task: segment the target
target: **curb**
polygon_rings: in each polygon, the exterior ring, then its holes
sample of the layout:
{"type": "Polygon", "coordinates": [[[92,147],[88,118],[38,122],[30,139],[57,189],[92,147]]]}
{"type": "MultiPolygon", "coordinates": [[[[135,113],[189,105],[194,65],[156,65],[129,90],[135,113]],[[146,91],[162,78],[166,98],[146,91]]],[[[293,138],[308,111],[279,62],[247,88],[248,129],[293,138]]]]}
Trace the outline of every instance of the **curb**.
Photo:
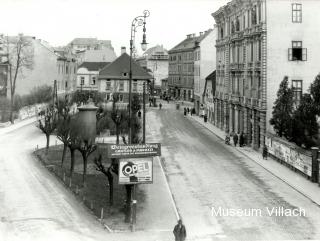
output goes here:
{"type": "MultiPolygon", "coordinates": [[[[308,199],[313,203],[317,205],[320,209],[320,203],[319,203],[312,198],[307,194],[299,189],[293,185],[292,185],[287,181],[274,173],[268,168],[259,162],[255,160],[246,153],[243,151],[236,148],[237,151],[251,160],[260,166],[265,170],[280,180],[285,183],[293,189],[308,199]]],[[[193,119],[198,123],[204,127],[216,136],[222,140],[224,139],[222,138],[212,130],[208,128],[200,122],[196,120],[194,119],[196,118],[191,118],[193,119]]]]}

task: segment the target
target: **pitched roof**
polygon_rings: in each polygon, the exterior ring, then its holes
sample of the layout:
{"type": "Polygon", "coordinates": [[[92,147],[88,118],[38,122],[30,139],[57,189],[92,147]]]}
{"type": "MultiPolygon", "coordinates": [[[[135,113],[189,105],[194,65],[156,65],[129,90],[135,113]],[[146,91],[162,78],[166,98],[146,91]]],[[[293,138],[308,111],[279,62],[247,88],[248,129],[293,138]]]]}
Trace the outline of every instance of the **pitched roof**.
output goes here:
{"type": "Polygon", "coordinates": [[[79,67],[78,65],[78,69],[81,68],[85,68],[89,71],[99,71],[109,64],[111,62],[83,62],[79,67]]]}
{"type": "Polygon", "coordinates": [[[192,37],[192,35],[187,35],[190,37],[188,37],[181,42],[177,45],[168,51],[170,52],[168,53],[181,50],[188,49],[196,47],[196,43],[200,43],[205,37],[207,37],[210,32],[212,32],[212,29],[210,29],[203,34],[199,36],[192,37]]]}
{"type": "Polygon", "coordinates": [[[214,80],[216,76],[216,70],[213,71],[213,72],[208,75],[205,79],[208,80],[214,80]]]}
{"type": "MultiPolygon", "coordinates": [[[[127,79],[130,77],[128,76],[124,76],[124,73],[129,73],[130,60],[130,56],[126,53],[123,53],[123,54],[111,63],[103,68],[100,72],[99,75],[99,79],[107,78],[122,79],[127,79]]],[[[152,76],[143,68],[133,60],[132,61],[132,79],[141,79],[139,80],[146,79],[144,80],[152,79],[152,76]]]]}
{"type": "Polygon", "coordinates": [[[69,43],[72,44],[70,43],[75,44],[96,44],[97,42],[97,38],[76,38],[74,39],[69,43]]]}

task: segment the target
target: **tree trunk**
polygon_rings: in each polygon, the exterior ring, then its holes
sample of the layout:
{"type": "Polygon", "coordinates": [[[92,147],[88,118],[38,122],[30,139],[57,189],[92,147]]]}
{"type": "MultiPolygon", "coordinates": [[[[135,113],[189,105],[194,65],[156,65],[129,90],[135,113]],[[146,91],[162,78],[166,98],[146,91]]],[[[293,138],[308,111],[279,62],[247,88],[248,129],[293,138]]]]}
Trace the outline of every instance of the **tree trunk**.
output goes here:
{"type": "Polygon", "coordinates": [[[87,156],[86,154],[82,154],[83,160],[83,185],[85,188],[86,184],[86,179],[87,165],[87,156]]]}
{"type": "Polygon", "coordinates": [[[109,168],[106,174],[107,174],[107,176],[109,184],[109,201],[111,207],[113,204],[113,176],[110,170],[109,168]]]}
{"type": "Polygon", "coordinates": [[[125,216],[125,222],[128,223],[130,222],[131,214],[132,210],[131,209],[132,190],[132,185],[125,185],[126,193],[126,199],[125,216]]]}
{"type": "Polygon", "coordinates": [[[62,156],[61,163],[61,167],[63,167],[64,162],[67,149],[67,145],[65,144],[64,144],[62,156]]]}
{"type": "Polygon", "coordinates": [[[50,134],[48,135],[47,133],[46,136],[46,141],[47,139],[46,146],[46,152],[48,153],[49,148],[50,138],[50,134]]]}
{"type": "Polygon", "coordinates": [[[11,94],[10,107],[10,121],[13,125],[14,123],[13,112],[13,108],[14,102],[13,97],[11,94]]]}
{"type": "Polygon", "coordinates": [[[69,147],[71,156],[71,160],[70,171],[70,177],[72,178],[73,173],[74,169],[75,159],[75,149],[69,147]]]}

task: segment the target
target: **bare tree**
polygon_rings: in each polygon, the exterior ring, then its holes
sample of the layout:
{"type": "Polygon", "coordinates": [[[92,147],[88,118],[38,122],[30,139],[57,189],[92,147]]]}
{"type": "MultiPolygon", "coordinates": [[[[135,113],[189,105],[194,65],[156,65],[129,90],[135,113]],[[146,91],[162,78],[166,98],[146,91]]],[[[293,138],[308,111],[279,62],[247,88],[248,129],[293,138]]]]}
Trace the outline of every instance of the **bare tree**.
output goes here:
{"type": "Polygon", "coordinates": [[[10,95],[11,99],[10,108],[10,120],[13,124],[13,113],[14,99],[17,83],[18,74],[22,74],[24,69],[29,69],[30,71],[33,67],[33,57],[34,59],[33,46],[31,40],[25,37],[21,34],[15,38],[8,39],[8,51],[9,69],[9,73],[10,95]]]}
{"type": "Polygon", "coordinates": [[[46,136],[47,141],[46,144],[46,152],[48,152],[50,139],[50,136],[56,128],[57,126],[57,121],[55,109],[53,107],[49,107],[46,112],[43,120],[39,120],[39,128],[46,136]]]}

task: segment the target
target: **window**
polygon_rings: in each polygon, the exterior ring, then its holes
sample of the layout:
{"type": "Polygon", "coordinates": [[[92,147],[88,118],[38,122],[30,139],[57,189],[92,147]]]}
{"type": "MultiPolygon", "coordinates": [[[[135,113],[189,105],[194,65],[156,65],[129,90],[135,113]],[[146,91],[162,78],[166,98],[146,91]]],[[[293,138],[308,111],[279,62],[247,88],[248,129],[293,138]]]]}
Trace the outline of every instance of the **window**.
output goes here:
{"type": "Polygon", "coordinates": [[[68,74],[68,65],[66,65],[66,74],[68,74]]]}
{"type": "Polygon", "coordinates": [[[106,82],[106,90],[109,91],[111,90],[111,83],[108,79],[106,82]]]}
{"type": "Polygon", "coordinates": [[[127,73],[125,72],[121,74],[125,77],[127,76],[127,73]]]}
{"type": "Polygon", "coordinates": [[[120,83],[119,86],[119,91],[124,91],[124,83],[120,83]]]}
{"type": "Polygon", "coordinates": [[[96,84],[96,77],[92,77],[92,81],[91,84],[94,85],[96,84]]]}
{"type": "Polygon", "coordinates": [[[307,50],[306,48],[302,48],[302,41],[292,41],[292,48],[289,48],[288,51],[288,57],[289,61],[306,61],[307,59],[307,50]]]}
{"type": "Polygon", "coordinates": [[[80,84],[81,86],[84,85],[84,77],[80,77],[80,84]]]}
{"type": "Polygon", "coordinates": [[[256,11],[256,6],[254,6],[251,12],[251,14],[252,20],[251,18],[252,22],[251,20],[252,25],[253,25],[257,24],[256,11]]]}
{"type": "Polygon", "coordinates": [[[133,86],[132,90],[133,92],[137,92],[137,83],[133,83],[133,84],[132,88],[133,86]]]}
{"type": "Polygon", "coordinates": [[[123,95],[121,94],[119,94],[119,101],[122,102],[123,102],[123,95]]]}
{"type": "Polygon", "coordinates": [[[302,96],[302,80],[292,80],[293,97],[296,108],[300,103],[302,96]]]}
{"type": "Polygon", "coordinates": [[[292,22],[295,23],[301,23],[302,21],[302,4],[299,4],[296,3],[292,4],[292,22]]]}
{"type": "Polygon", "coordinates": [[[261,54],[262,50],[261,45],[261,40],[259,40],[258,43],[258,61],[261,61],[261,54]]]}

